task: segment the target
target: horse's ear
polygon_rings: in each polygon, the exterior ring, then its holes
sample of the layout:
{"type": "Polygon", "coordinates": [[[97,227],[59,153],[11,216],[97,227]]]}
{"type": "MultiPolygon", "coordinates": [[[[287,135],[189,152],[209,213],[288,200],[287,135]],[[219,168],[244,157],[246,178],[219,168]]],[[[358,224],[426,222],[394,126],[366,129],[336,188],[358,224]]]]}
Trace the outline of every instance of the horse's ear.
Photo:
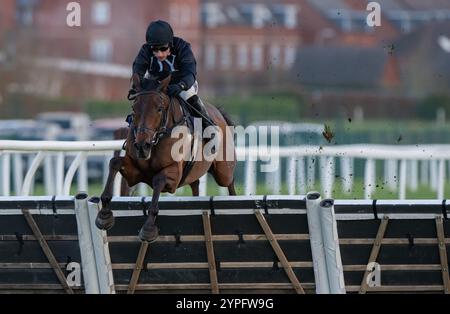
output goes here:
{"type": "Polygon", "coordinates": [[[142,89],[141,84],[141,82],[138,74],[136,73],[134,73],[131,79],[131,89],[135,89],[136,91],[140,91],[142,89]]]}
{"type": "Polygon", "coordinates": [[[161,81],[160,85],[159,85],[157,90],[164,93],[167,93],[167,88],[169,84],[171,79],[171,75],[168,75],[166,78],[161,81]]]}

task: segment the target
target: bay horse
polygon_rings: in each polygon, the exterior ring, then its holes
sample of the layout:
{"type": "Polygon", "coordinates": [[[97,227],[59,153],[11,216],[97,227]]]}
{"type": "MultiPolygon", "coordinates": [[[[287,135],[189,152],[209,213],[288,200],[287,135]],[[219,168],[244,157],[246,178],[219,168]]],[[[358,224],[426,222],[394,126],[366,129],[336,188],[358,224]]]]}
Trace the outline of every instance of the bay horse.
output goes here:
{"type": "MultiPolygon", "coordinates": [[[[158,211],[158,202],[161,192],[175,193],[177,188],[190,184],[193,196],[199,196],[199,179],[207,172],[211,173],[218,185],[223,187],[227,187],[230,195],[236,195],[234,184],[234,172],[236,164],[236,156],[233,136],[230,132],[228,127],[234,125],[226,113],[212,105],[205,104],[209,116],[218,127],[222,135],[217,146],[217,156],[229,156],[228,150],[232,151],[232,159],[222,158],[193,160],[188,174],[184,173],[187,161],[183,159],[179,160],[172,155],[172,146],[180,139],[171,137],[169,133],[176,126],[187,123],[178,97],[169,97],[166,92],[170,80],[170,76],[160,82],[156,80],[141,82],[137,75],[133,75],[132,82],[136,91],[132,107],[133,111],[133,121],[128,131],[124,158],[116,155],[110,160],[108,178],[104,189],[101,195],[102,208],[97,215],[96,224],[99,229],[109,230],[114,224],[114,219],[112,211],[108,206],[112,199],[113,183],[116,175],[119,171],[130,187],[142,182],[148,184],[153,190],[152,198],[147,218],[139,233],[139,237],[143,241],[153,242],[158,236],[158,229],[155,222],[158,211]]],[[[198,145],[199,149],[203,145],[198,145]]]]}

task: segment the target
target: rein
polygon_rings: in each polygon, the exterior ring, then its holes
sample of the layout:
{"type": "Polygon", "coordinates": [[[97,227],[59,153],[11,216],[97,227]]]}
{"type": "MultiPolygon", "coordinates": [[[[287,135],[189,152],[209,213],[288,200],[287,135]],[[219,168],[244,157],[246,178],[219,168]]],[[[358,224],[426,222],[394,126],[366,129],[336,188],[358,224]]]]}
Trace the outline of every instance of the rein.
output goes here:
{"type": "MultiPolygon", "coordinates": [[[[167,135],[176,127],[186,122],[186,117],[183,115],[179,121],[175,121],[173,109],[173,98],[169,96],[169,105],[167,110],[163,109],[163,117],[158,128],[150,128],[143,126],[139,127],[135,125],[134,120],[131,127],[133,131],[134,139],[136,139],[138,133],[144,133],[153,132],[154,134],[151,141],[151,145],[155,146],[159,143],[160,139],[167,135]],[[167,126],[169,121],[168,117],[172,109],[172,118],[173,126],[169,128],[167,126]]],[[[157,94],[162,100],[162,94],[157,91],[141,91],[133,94],[129,93],[127,98],[131,101],[135,100],[139,96],[151,94],[157,94]]]]}

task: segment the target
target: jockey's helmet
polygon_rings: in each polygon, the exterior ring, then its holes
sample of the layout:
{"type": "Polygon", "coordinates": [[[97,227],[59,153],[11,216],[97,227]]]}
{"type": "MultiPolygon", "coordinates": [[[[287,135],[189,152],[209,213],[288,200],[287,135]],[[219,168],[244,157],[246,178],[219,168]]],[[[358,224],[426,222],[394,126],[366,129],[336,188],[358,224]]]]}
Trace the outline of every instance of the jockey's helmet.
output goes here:
{"type": "Polygon", "coordinates": [[[150,23],[147,29],[146,36],[146,40],[149,45],[154,46],[161,46],[171,44],[173,39],[173,32],[172,28],[169,23],[161,20],[157,20],[150,23]]]}

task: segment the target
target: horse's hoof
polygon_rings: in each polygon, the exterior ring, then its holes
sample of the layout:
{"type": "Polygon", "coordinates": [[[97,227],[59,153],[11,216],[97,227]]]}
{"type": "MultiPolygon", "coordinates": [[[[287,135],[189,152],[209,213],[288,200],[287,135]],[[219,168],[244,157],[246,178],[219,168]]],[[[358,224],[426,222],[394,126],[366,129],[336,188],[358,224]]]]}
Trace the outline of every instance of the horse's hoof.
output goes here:
{"type": "Polygon", "coordinates": [[[154,242],[157,238],[159,234],[158,229],[155,225],[154,227],[149,230],[146,230],[143,226],[143,229],[142,227],[139,233],[139,237],[141,241],[154,242]]]}
{"type": "Polygon", "coordinates": [[[114,217],[112,213],[106,215],[102,215],[102,214],[100,211],[97,215],[95,222],[96,226],[101,230],[108,230],[112,228],[115,222],[115,221],[114,217]]]}

